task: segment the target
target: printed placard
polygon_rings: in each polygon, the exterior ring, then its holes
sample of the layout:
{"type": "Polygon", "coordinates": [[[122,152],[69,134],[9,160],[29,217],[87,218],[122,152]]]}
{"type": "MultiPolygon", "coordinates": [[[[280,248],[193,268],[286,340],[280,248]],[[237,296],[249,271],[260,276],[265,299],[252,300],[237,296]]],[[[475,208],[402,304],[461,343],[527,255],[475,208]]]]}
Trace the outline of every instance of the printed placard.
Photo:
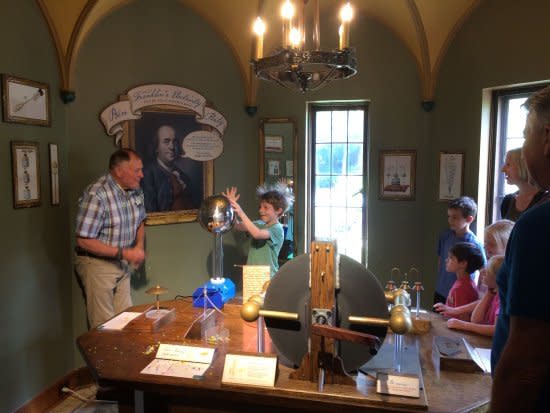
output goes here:
{"type": "Polygon", "coordinates": [[[270,280],[270,266],[254,265],[243,265],[243,302],[246,303],[250,297],[254,295],[261,294],[263,286],[266,282],[270,280]]]}
{"type": "Polygon", "coordinates": [[[385,394],[396,395],[418,398],[420,397],[419,382],[419,377],[412,375],[391,374],[383,373],[378,373],[377,378],[377,392],[385,394]]]}
{"type": "Polygon", "coordinates": [[[227,384],[237,384],[268,387],[274,387],[275,383],[276,370],[277,366],[277,357],[256,356],[248,355],[226,354],[222,379],[222,383],[227,384]]]}

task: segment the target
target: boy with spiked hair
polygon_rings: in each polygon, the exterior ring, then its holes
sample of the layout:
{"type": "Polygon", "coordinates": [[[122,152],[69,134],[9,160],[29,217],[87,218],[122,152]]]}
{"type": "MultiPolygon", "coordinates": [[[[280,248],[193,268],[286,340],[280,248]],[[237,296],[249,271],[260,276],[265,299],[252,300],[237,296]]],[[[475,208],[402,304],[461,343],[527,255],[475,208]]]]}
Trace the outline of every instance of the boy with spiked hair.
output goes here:
{"type": "Polygon", "coordinates": [[[253,221],[248,217],[237,202],[240,197],[236,187],[227,188],[223,195],[228,198],[235,212],[240,220],[235,226],[235,230],[246,231],[251,235],[249,252],[247,262],[248,265],[269,265],[272,278],[279,269],[278,260],[278,256],[284,241],[284,231],[279,219],[290,207],[293,201],[293,195],[287,188],[286,183],[280,182],[273,185],[269,185],[265,184],[258,187],[256,192],[259,203],[259,220],[253,221]]]}

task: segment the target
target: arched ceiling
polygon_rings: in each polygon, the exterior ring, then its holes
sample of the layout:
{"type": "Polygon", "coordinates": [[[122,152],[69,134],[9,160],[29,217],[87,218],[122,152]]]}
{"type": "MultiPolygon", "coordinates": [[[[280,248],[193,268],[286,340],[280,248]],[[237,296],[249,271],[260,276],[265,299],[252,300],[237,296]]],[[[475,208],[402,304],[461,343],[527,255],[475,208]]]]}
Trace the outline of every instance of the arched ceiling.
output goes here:
{"type": "MultiPolygon", "coordinates": [[[[453,37],[481,0],[350,0],[356,12],[377,20],[394,32],[414,57],[417,64],[421,86],[422,100],[427,101],[433,100],[439,65],[453,37]]],[[[255,106],[256,94],[256,81],[251,72],[250,61],[254,45],[254,37],[251,33],[251,25],[255,17],[259,14],[270,16],[278,15],[278,10],[282,0],[178,0],[184,5],[192,9],[217,31],[231,50],[239,67],[245,86],[248,106],[255,106]]],[[[134,0],[36,0],[39,5],[48,24],[57,49],[62,87],[66,91],[72,91],[74,65],[82,42],[99,21],[110,13],[134,0]]],[[[337,13],[337,9],[345,1],[320,0],[321,14],[337,13]]],[[[266,50],[270,50],[276,45],[266,43],[266,50]]]]}

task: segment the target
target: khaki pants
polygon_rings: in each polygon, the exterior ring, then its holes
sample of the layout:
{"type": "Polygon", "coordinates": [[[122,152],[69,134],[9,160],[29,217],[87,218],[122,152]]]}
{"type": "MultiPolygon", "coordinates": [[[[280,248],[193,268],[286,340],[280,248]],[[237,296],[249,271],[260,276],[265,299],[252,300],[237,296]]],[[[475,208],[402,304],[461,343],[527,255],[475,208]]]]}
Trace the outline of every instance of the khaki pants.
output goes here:
{"type": "Polygon", "coordinates": [[[87,315],[90,328],[94,328],[126,309],[132,305],[130,286],[131,267],[124,261],[119,262],[106,260],[84,256],[75,255],[75,270],[81,281],[84,288],[86,297],[87,315]]]}

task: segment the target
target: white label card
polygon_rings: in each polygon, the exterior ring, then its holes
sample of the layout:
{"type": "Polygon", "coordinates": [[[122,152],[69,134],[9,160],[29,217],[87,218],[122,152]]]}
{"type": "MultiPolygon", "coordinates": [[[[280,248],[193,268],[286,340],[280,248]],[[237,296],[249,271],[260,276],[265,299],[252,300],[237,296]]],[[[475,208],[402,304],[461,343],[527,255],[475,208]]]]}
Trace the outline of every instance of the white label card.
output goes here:
{"type": "Polygon", "coordinates": [[[229,384],[238,384],[269,387],[274,387],[277,364],[277,357],[250,356],[244,355],[226,354],[222,379],[222,383],[229,384]]]}
{"type": "Polygon", "coordinates": [[[419,382],[418,376],[404,375],[382,373],[378,373],[377,378],[377,392],[380,393],[418,398],[420,397],[419,382]]]}
{"type": "Polygon", "coordinates": [[[211,348],[168,344],[160,344],[155,358],[161,359],[185,361],[200,363],[210,364],[214,354],[215,348],[211,348]]]}
{"type": "Polygon", "coordinates": [[[97,327],[98,329],[113,330],[122,330],[128,323],[142,314],[143,313],[137,312],[122,312],[110,320],[97,327]]]}

